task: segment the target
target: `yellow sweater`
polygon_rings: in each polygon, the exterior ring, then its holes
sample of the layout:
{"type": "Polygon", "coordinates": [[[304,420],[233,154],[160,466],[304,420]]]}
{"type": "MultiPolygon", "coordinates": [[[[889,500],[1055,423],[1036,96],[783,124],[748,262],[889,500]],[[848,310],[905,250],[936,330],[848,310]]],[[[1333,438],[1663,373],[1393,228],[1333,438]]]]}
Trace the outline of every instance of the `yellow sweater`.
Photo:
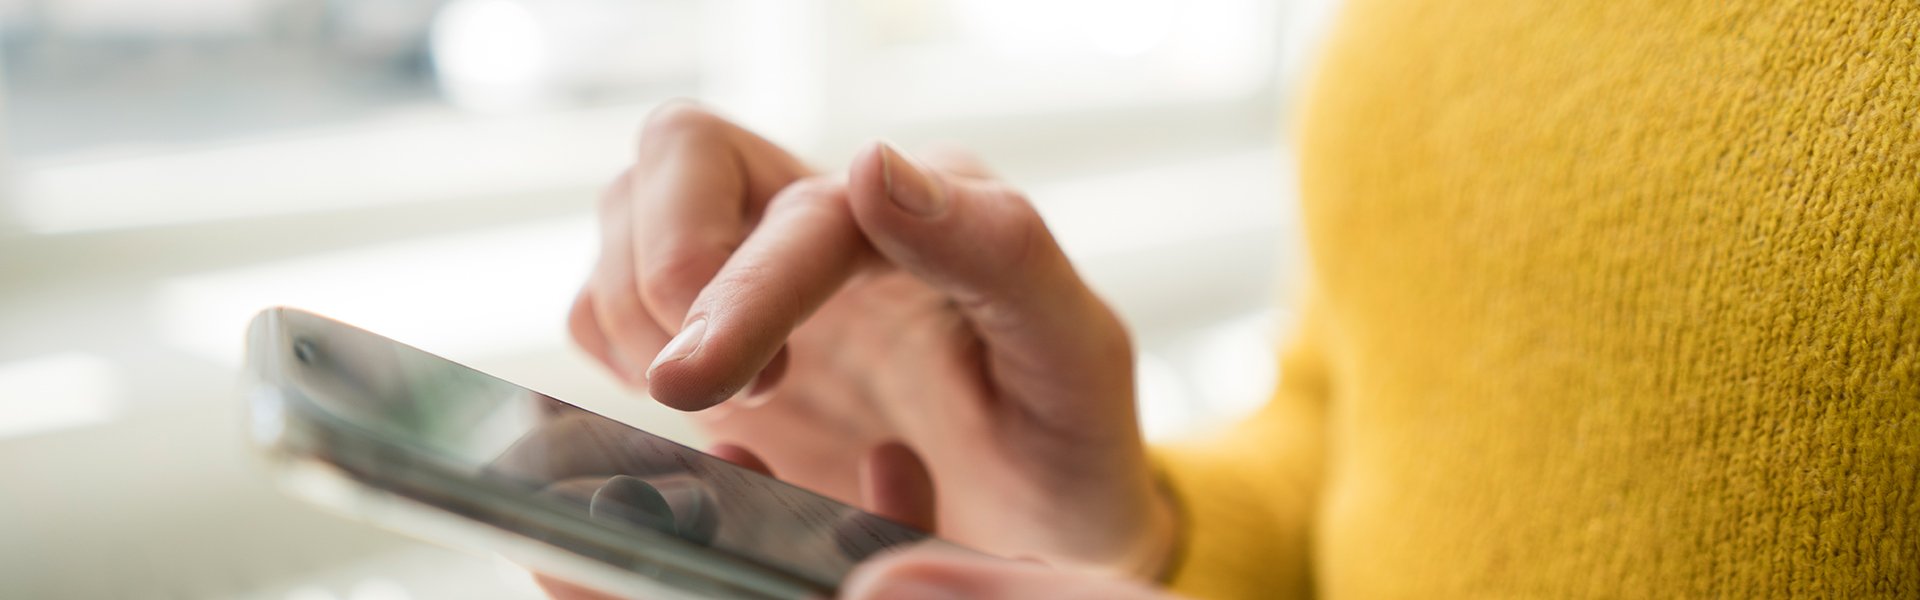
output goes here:
{"type": "Polygon", "coordinates": [[[1172,575],[1174,589],[1200,597],[1920,597],[1920,45],[1920,4],[1910,0],[1350,0],[1301,114],[1302,193],[1311,263],[1303,320],[1283,355],[1281,389],[1258,417],[1210,441],[1159,449],[1159,459],[1187,514],[1187,551],[1172,575]]]}

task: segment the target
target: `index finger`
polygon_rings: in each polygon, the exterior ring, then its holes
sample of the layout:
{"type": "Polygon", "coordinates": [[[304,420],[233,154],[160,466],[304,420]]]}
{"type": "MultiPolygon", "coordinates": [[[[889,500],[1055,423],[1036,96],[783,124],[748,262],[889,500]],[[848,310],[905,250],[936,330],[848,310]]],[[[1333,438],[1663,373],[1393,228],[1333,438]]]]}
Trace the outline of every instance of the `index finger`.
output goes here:
{"type": "Polygon", "coordinates": [[[651,397],[679,410],[704,410],[734,395],[766,367],[795,328],[832,296],[865,260],[876,255],[861,234],[848,206],[845,185],[818,178],[801,181],[789,187],[772,201],[761,224],[698,295],[679,334],[662,349],[646,373],[651,397]]]}
{"type": "Polygon", "coordinates": [[[694,299],[747,236],[774,194],[808,173],[805,164],[772,143],[690,102],[675,102],[656,110],[643,128],[628,199],[633,258],[642,305],[669,334],[677,331],[694,299]]]}

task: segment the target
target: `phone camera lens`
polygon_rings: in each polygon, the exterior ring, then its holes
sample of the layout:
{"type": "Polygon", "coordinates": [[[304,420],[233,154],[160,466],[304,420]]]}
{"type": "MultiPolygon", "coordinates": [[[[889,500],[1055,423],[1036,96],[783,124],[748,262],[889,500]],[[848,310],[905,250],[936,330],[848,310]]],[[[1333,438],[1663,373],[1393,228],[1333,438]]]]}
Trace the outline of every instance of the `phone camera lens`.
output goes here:
{"type": "Polygon", "coordinates": [[[296,359],[303,364],[311,365],[315,363],[318,351],[314,344],[309,340],[303,339],[295,341],[293,345],[293,353],[296,359]]]}

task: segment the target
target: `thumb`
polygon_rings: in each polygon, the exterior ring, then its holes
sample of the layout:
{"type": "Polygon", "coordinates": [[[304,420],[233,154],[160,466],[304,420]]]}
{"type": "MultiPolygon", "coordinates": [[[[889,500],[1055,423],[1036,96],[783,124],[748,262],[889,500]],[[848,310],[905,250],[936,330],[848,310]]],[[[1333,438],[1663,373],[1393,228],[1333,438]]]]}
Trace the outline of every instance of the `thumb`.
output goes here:
{"type": "Polygon", "coordinates": [[[1116,317],[1081,280],[1037,212],[1022,194],[1002,181],[959,176],[930,169],[884,142],[875,142],[858,156],[849,171],[849,199],[856,221],[865,236],[889,260],[951,298],[986,345],[997,378],[1033,373],[1028,381],[1036,385],[1086,385],[1085,381],[1069,381],[1063,374],[1111,375],[1112,365],[1132,360],[1130,347],[1116,317]]]}

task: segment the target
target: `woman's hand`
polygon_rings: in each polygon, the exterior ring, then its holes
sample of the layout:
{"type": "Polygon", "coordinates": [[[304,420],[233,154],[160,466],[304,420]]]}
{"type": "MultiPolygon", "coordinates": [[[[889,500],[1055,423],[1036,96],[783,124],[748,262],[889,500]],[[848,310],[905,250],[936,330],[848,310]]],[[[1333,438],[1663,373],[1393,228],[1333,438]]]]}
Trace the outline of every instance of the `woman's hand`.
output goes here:
{"type": "Polygon", "coordinates": [[[1171,512],[1151,476],[1134,412],[1131,347],[1118,318],[1084,285],[1028,201],[970,160],[948,156],[916,161],[881,143],[863,149],[844,176],[818,176],[778,147],[695,106],[678,103],[655,113],[643,132],[636,162],[608,191],[601,204],[602,250],[598,265],[574,308],[569,326],[578,342],[629,383],[671,407],[693,411],[715,441],[750,448],[785,478],[847,501],[885,505],[886,513],[933,527],[942,537],[992,553],[1145,577],[1158,571],[1173,538],[1171,512]]]}

